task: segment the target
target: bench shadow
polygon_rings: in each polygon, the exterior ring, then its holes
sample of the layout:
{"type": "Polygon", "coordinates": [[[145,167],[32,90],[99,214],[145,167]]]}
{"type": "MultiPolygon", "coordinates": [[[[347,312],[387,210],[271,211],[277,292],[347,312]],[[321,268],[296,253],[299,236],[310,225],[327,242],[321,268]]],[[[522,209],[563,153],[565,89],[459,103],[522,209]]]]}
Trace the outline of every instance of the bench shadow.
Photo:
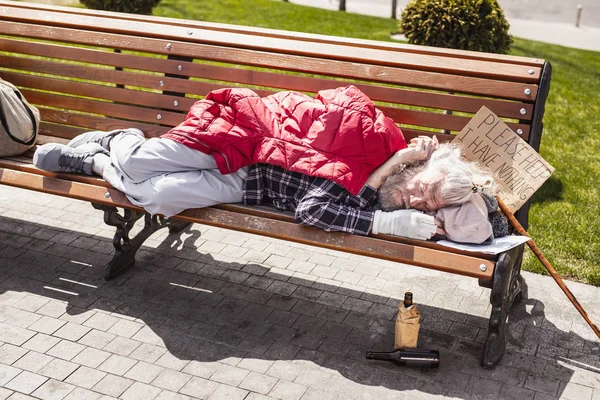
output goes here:
{"type": "MultiPolygon", "coordinates": [[[[103,264],[110,259],[111,241],[105,237],[84,235],[90,241],[96,242],[92,256],[83,241],[82,248],[67,245],[55,246],[56,235],[79,237],[80,233],[0,216],[0,283],[0,294],[41,296],[64,305],[65,314],[61,317],[81,324],[95,312],[109,313],[145,324],[132,338],[152,346],[164,347],[176,360],[186,360],[180,367],[187,373],[203,363],[217,361],[233,365],[246,358],[274,362],[291,359],[297,367],[319,368],[319,374],[302,375],[302,379],[313,379],[310,387],[356,399],[360,385],[368,386],[374,397],[391,398],[415,394],[414,390],[430,394],[463,398],[525,398],[534,394],[527,389],[529,382],[544,382],[559,397],[573,374],[568,364],[598,372],[597,344],[555,326],[545,318],[545,304],[528,296],[513,308],[506,354],[495,370],[485,370],[478,365],[488,324],[488,318],[420,304],[423,317],[418,347],[438,349],[441,354],[441,368],[428,370],[401,367],[365,359],[366,350],[389,351],[393,348],[395,311],[400,297],[390,298],[280,274],[258,263],[224,260],[196,248],[201,236],[196,224],[183,231],[183,237],[168,234],[155,248],[146,246],[138,254],[136,267],[111,281],[103,281],[103,264]],[[501,392],[503,385],[527,394],[514,396],[501,392]]],[[[415,280],[427,287],[427,277],[417,276],[415,280]]]]}

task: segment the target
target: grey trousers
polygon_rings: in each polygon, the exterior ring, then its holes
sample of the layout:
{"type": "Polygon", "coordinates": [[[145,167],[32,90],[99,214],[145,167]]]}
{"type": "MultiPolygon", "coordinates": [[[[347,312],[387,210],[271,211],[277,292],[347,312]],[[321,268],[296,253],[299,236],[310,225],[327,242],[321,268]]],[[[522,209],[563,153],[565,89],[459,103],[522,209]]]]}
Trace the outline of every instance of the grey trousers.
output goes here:
{"type": "Polygon", "coordinates": [[[189,208],[200,208],[222,203],[237,203],[242,201],[243,183],[248,174],[246,167],[232,174],[222,175],[219,171],[213,157],[168,139],[153,138],[146,140],[138,131],[131,129],[118,134],[111,140],[110,151],[111,163],[104,168],[103,178],[117,189],[123,192],[132,203],[143,208],[151,214],[160,214],[169,217],[189,208]]]}

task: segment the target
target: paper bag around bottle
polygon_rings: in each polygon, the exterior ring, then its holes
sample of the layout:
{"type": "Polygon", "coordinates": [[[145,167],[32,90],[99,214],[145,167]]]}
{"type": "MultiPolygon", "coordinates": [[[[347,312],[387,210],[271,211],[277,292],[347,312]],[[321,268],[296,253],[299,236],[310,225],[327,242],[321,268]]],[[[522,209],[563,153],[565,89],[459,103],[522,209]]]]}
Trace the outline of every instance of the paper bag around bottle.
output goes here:
{"type": "Polygon", "coordinates": [[[397,318],[395,324],[395,349],[404,348],[413,348],[417,347],[418,336],[420,327],[420,313],[416,305],[413,305],[407,309],[402,302],[398,308],[397,318]]]}

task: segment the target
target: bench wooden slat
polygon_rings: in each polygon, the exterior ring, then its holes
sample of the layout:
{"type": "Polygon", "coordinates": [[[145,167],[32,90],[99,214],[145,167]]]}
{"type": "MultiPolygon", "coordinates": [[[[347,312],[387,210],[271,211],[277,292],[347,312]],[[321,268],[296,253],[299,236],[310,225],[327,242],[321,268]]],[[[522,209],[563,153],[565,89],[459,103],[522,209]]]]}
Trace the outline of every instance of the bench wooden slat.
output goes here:
{"type": "Polygon", "coordinates": [[[394,43],[360,39],[329,36],[309,33],[286,31],[264,28],[233,25],[201,21],[142,15],[117,13],[108,11],[93,10],[82,8],[66,8],[43,4],[32,4],[0,0],[0,6],[40,10],[50,12],[67,13],[77,15],[85,15],[116,19],[124,21],[158,22],[166,25],[173,26],[249,34],[255,36],[263,36],[322,42],[342,46],[363,47],[403,52],[436,55],[444,57],[454,57],[464,59],[489,60],[515,64],[542,67],[545,60],[516,56],[505,55],[450,49],[440,49],[435,47],[408,45],[401,43],[394,43]]]}
{"type": "Polygon", "coordinates": [[[110,102],[98,101],[80,98],[33,91],[25,89],[21,91],[31,104],[52,104],[53,107],[102,115],[125,119],[131,121],[136,121],[150,123],[154,122],[170,126],[175,126],[183,121],[185,114],[156,109],[152,109],[110,102]]]}
{"type": "Polygon", "coordinates": [[[272,53],[207,45],[138,37],[131,37],[107,33],[85,32],[64,28],[50,28],[4,21],[0,26],[0,34],[14,35],[42,39],[52,39],[74,43],[128,50],[196,58],[200,55],[206,60],[280,69],[299,72],[307,72],[353,79],[365,79],[383,83],[388,83],[454,92],[480,95],[498,98],[530,101],[533,96],[524,94],[528,88],[532,94],[537,93],[537,86],[532,83],[507,82],[482,78],[381,66],[366,65],[357,63],[292,55],[280,55],[272,53]],[[171,50],[167,50],[167,44],[172,44],[171,50]]]}
{"type": "MultiPolygon", "coordinates": [[[[16,53],[29,54],[90,63],[100,63],[122,68],[137,68],[149,71],[177,74],[185,72],[186,76],[246,84],[254,83],[254,85],[315,93],[324,89],[334,88],[349,83],[348,81],[334,81],[330,79],[285,75],[269,72],[178,61],[158,58],[147,61],[147,57],[82,48],[75,48],[51,44],[12,40],[7,39],[0,43],[2,50],[16,53]]],[[[498,116],[526,120],[531,119],[533,104],[500,100],[486,99],[439,93],[421,92],[413,90],[361,84],[352,82],[374,101],[390,102],[416,106],[464,112],[476,113],[483,104],[498,116]],[[521,115],[521,108],[525,108],[526,113],[521,115]]],[[[536,99],[531,95],[531,101],[536,99]]],[[[272,91],[265,91],[267,95],[272,91]]]]}
{"type": "MultiPolygon", "coordinates": [[[[171,112],[159,109],[150,109],[127,104],[106,102],[34,91],[27,89],[21,89],[24,96],[33,104],[51,104],[55,107],[71,110],[96,114],[125,119],[134,122],[151,123],[156,122],[162,125],[175,126],[184,120],[185,114],[171,112]]],[[[471,118],[467,117],[410,110],[395,109],[383,107],[383,111],[397,122],[409,125],[425,126],[431,128],[448,129],[460,131],[471,118]]],[[[525,138],[527,136],[529,125],[508,123],[514,130],[523,129],[525,138]]]]}
{"type": "MultiPolygon", "coordinates": [[[[126,85],[153,90],[158,93],[164,90],[183,93],[190,92],[203,95],[212,90],[223,88],[222,84],[209,83],[196,81],[190,81],[158,75],[140,74],[134,72],[122,71],[111,69],[56,62],[44,60],[25,58],[16,59],[6,56],[0,55],[0,65],[17,70],[23,70],[63,77],[79,79],[84,79],[90,81],[126,85]]],[[[186,111],[181,107],[181,111],[186,111]]]]}
{"type": "MultiPolygon", "coordinates": [[[[458,131],[462,130],[472,117],[452,115],[411,110],[397,108],[381,107],[381,110],[389,117],[401,124],[423,126],[434,128],[458,131]]],[[[528,137],[530,126],[526,124],[520,124],[508,122],[507,125],[516,131],[520,128],[523,132],[522,137],[526,140],[528,137]]]]}
{"type": "MultiPolygon", "coordinates": [[[[333,234],[314,228],[307,227],[296,224],[213,208],[187,210],[174,218],[194,222],[198,222],[209,225],[269,236],[275,238],[342,251],[399,262],[406,262],[424,267],[487,280],[491,279],[495,263],[490,260],[449,253],[438,250],[417,247],[406,244],[347,234],[333,234]],[[480,265],[486,265],[486,271],[481,271],[480,265]]],[[[0,183],[12,186],[108,205],[142,211],[142,209],[131,204],[122,193],[115,189],[98,186],[10,169],[0,168],[0,183]]]]}
{"type": "Polygon", "coordinates": [[[73,127],[88,128],[84,130],[99,130],[108,131],[116,129],[131,128],[137,128],[143,131],[146,137],[157,137],[167,132],[172,127],[147,124],[132,121],[128,121],[86,114],[75,113],[62,110],[56,110],[44,107],[38,107],[43,121],[40,125],[41,134],[54,134],[58,137],[71,139],[82,131],[78,130],[66,130],[63,132],[58,128],[53,129],[50,125],[69,125],[73,127]]]}
{"type": "Polygon", "coordinates": [[[45,25],[50,25],[91,31],[121,33],[128,36],[159,37],[166,40],[183,41],[231,47],[233,43],[240,49],[256,50],[279,54],[293,54],[311,57],[316,56],[320,58],[410,69],[416,66],[420,70],[470,76],[525,82],[535,82],[540,79],[541,67],[515,65],[489,61],[471,60],[457,62],[455,59],[415,53],[392,53],[369,48],[341,47],[326,43],[310,43],[298,40],[265,36],[252,36],[239,33],[213,30],[210,35],[205,35],[201,29],[194,28],[192,36],[188,34],[190,28],[177,27],[131,20],[124,21],[87,15],[72,15],[65,13],[50,13],[40,10],[26,10],[11,8],[4,8],[2,17],[6,20],[35,21],[43,20],[45,25]]]}
{"type": "Polygon", "coordinates": [[[9,81],[15,85],[24,88],[42,90],[62,93],[106,100],[114,100],[124,104],[132,104],[152,107],[182,112],[186,112],[196,100],[195,99],[176,96],[171,96],[160,93],[154,93],[108,86],[70,81],[62,79],[57,79],[7,72],[2,72],[3,79],[9,81]]]}

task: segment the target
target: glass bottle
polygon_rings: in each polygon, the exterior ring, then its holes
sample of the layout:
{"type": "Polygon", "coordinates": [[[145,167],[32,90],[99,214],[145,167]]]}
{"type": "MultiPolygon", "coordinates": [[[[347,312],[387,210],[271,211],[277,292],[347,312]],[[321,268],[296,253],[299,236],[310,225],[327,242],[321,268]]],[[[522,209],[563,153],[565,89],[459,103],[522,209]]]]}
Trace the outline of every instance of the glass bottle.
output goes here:
{"type": "Polygon", "coordinates": [[[440,358],[438,350],[434,350],[419,348],[414,348],[410,349],[397,349],[391,352],[366,352],[366,359],[388,361],[400,366],[437,368],[439,366],[440,358]]]}

